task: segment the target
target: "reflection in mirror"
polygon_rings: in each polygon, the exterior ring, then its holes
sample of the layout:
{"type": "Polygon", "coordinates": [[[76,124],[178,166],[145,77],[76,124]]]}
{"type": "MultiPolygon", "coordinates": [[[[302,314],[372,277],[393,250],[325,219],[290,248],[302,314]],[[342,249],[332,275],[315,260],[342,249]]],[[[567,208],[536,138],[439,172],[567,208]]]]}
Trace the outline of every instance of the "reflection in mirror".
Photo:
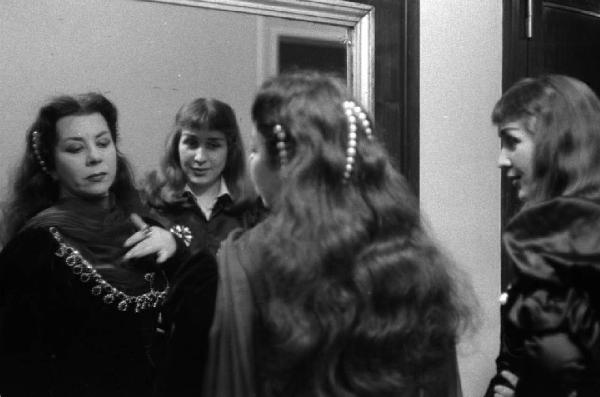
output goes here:
{"type": "Polygon", "coordinates": [[[332,73],[345,80],[347,75],[346,50],[346,46],[342,43],[326,41],[312,40],[305,40],[294,37],[282,36],[279,41],[278,46],[279,53],[278,64],[278,68],[279,72],[283,72],[300,69],[309,69],[322,71],[332,73]]]}
{"type": "MultiPolygon", "coordinates": [[[[157,166],[166,136],[170,130],[177,108],[196,97],[214,97],[233,105],[245,140],[252,129],[249,110],[253,96],[260,82],[279,71],[278,37],[298,39],[304,43],[336,43],[339,52],[346,46],[346,75],[355,95],[372,110],[373,7],[344,1],[244,1],[222,0],[202,1],[76,0],[23,2],[19,0],[2,0],[0,7],[2,14],[0,49],[0,78],[3,82],[3,94],[0,98],[2,128],[0,132],[0,201],[4,200],[10,172],[23,152],[25,132],[35,117],[35,112],[46,99],[58,94],[98,91],[106,95],[119,109],[120,147],[132,162],[138,177],[157,166]]],[[[284,63],[290,61],[284,47],[284,63]]]]}

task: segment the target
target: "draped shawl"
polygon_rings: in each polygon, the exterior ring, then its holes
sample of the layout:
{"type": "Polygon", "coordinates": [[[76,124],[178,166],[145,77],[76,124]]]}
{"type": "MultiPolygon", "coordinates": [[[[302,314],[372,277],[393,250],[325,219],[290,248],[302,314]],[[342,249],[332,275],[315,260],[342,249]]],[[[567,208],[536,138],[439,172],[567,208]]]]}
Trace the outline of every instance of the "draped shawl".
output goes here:
{"type": "Polygon", "coordinates": [[[154,257],[147,257],[123,262],[123,255],[130,249],[123,246],[126,239],[138,230],[130,219],[128,211],[112,203],[108,208],[104,208],[96,202],[72,198],[61,200],[53,206],[43,210],[27,222],[23,229],[37,228],[46,229],[54,226],[62,236],[67,244],[79,250],[83,257],[111,284],[129,294],[137,295],[147,291],[148,283],[144,279],[144,274],[156,270],[154,257]]]}

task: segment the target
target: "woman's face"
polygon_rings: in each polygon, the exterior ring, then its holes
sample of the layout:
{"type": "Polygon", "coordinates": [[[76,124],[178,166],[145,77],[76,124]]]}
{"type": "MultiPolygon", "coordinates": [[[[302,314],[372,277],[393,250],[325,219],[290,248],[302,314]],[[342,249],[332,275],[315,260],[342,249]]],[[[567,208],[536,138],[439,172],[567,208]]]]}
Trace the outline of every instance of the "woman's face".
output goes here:
{"type": "Polygon", "coordinates": [[[264,138],[255,129],[252,134],[252,141],[250,157],[250,175],[256,191],[260,195],[265,206],[269,208],[271,207],[281,188],[282,183],[278,169],[272,168],[269,164],[269,160],[264,138]]]}
{"type": "Polygon", "coordinates": [[[183,129],[179,141],[178,149],[181,168],[185,174],[188,184],[195,194],[200,195],[219,182],[227,161],[228,147],[225,135],[220,131],[197,130],[183,129]]]}
{"type": "Polygon", "coordinates": [[[498,133],[501,140],[501,149],[498,161],[498,166],[503,169],[506,169],[506,175],[517,190],[518,198],[522,201],[528,200],[530,194],[533,175],[532,169],[534,146],[533,134],[527,130],[525,121],[514,121],[501,124],[498,127],[498,133]]]}
{"type": "Polygon", "coordinates": [[[60,197],[78,197],[88,199],[108,198],[110,188],[115,180],[117,168],[117,151],[111,133],[103,116],[99,113],[84,115],[76,115],[63,117],[58,120],[56,125],[57,137],[57,142],[54,148],[54,155],[55,169],[50,173],[60,183],[60,197]]]}

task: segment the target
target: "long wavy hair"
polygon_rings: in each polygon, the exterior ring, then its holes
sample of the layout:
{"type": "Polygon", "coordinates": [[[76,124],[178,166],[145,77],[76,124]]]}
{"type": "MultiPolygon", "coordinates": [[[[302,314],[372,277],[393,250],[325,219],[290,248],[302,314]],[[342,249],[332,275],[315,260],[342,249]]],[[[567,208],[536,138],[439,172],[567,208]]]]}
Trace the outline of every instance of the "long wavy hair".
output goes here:
{"type": "Polygon", "coordinates": [[[546,75],[536,78],[525,78],[514,85],[499,99],[492,112],[492,122],[497,125],[502,123],[520,120],[524,122],[534,139],[532,188],[526,206],[541,202],[557,196],[575,196],[596,199],[600,198],[600,100],[589,86],[577,79],[562,75],[546,75]]]}
{"type": "Polygon", "coordinates": [[[265,226],[267,231],[261,248],[266,254],[259,274],[261,286],[259,294],[258,368],[262,391],[269,396],[364,396],[411,395],[433,383],[441,366],[452,354],[458,337],[471,321],[471,310],[459,294],[458,271],[422,227],[418,204],[402,176],[394,169],[386,152],[376,139],[367,139],[364,126],[358,121],[358,142],[353,171],[348,179],[344,178],[347,156],[349,122],[342,105],[349,97],[343,83],[331,76],[312,72],[297,72],[276,77],[265,82],[258,93],[252,108],[252,117],[267,146],[268,164],[279,172],[284,184],[265,226]],[[277,123],[284,129],[288,162],[281,168],[279,140],[273,131],[277,123]]]}
{"type": "Polygon", "coordinates": [[[181,167],[179,152],[179,146],[182,130],[186,129],[197,130],[216,130],[222,132],[225,136],[227,147],[227,159],[222,175],[235,203],[245,202],[252,198],[252,192],[251,185],[247,176],[245,152],[243,142],[234,111],[230,105],[219,100],[211,98],[197,98],[183,105],[177,112],[172,130],[167,137],[164,154],[161,160],[160,173],[155,171],[151,172],[146,176],[144,185],[145,198],[153,206],[162,206],[179,202],[187,182],[186,176],[181,167]]]}
{"type": "MultiPolygon", "coordinates": [[[[27,131],[25,139],[25,152],[13,175],[11,195],[3,209],[4,225],[1,242],[5,243],[13,237],[32,216],[56,203],[59,198],[60,183],[49,174],[54,168],[54,148],[58,141],[56,125],[61,118],[76,115],[86,115],[98,113],[106,120],[111,135],[116,146],[118,141],[118,113],[114,104],[101,94],[91,92],[74,96],[64,95],[53,98],[41,107],[35,120],[27,131]],[[43,169],[34,152],[32,135],[35,130],[40,136],[38,148],[40,156],[44,162],[48,172],[43,169]]],[[[110,190],[113,195],[116,204],[126,209],[139,207],[139,197],[135,187],[130,165],[117,146],[117,172],[115,180],[110,190]]]]}

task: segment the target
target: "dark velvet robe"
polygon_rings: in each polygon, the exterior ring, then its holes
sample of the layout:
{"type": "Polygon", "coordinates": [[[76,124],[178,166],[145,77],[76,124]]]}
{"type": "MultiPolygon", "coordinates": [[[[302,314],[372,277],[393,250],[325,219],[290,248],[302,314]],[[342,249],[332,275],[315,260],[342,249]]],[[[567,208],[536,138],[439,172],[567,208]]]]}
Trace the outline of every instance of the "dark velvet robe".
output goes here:
{"type": "MultiPolygon", "coordinates": [[[[496,360],[498,373],[505,368],[519,376],[515,397],[547,396],[556,397],[567,397],[576,392],[577,397],[600,396],[600,203],[588,200],[569,197],[560,197],[523,210],[509,223],[503,237],[506,249],[515,267],[516,277],[507,293],[508,299],[501,309],[503,324],[500,354],[496,360]]],[[[486,396],[493,396],[493,386],[504,381],[497,374],[490,383],[486,396]]]]}
{"type": "Polygon", "coordinates": [[[203,375],[208,353],[208,335],[213,319],[217,286],[217,266],[215,257],[210,252],[201,251],[193,255],[190,260],[181,265],[173,280],[171,289],[166,302],[161,311],[162,315],[161,333],[155,336],[153,352],[158,366],[155,395],[167,397],[199,396],[202,389],[203,375]]]}
{"type": "MultiPolygon", "coordinates": [[[[95,203],[74,199],[62,200],[29,220],[26,226],[0,251],[0,393],[1,397],[22,396],[75,396],[82,397],[101,396],[126,397],[147,396],[153,391],[155,370],[150,354],[160,307],[166,295],[167,278],[189,254],[183,243],[179,240],[176,253],[165,264],[157,265],[153,256],[124,261],[122,256],[129,250],[122,245],[137,229],[129,218],[129,211],[115,206],[105,209],[95,203]]],[[[148,224],[157,225],[152,219],[144,219],[148,224]]]]}
{"type": "Polygon", "coordinates": [[[57,256],[58,243],[46,229],[29,229],[21,233],[6,246],[0,255],[0,395],[5,396],[148,396],[153,386],[153,370],[148,354],[158,310],[146,310],[140,313],[118,310],[115,305],[109,305],[90,292],[90,284],[82,283],[66,264],[64,259],[57,256]]]}

